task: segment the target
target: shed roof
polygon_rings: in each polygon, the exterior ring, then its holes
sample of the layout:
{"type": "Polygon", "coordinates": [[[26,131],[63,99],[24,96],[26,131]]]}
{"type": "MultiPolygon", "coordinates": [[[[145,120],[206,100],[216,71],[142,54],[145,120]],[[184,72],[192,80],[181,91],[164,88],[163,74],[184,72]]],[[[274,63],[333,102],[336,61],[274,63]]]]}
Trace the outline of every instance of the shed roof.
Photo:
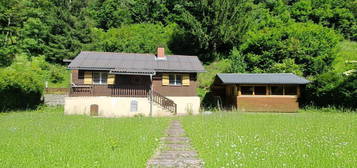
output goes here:
{"type": "Polygon", "coordinates": [[[102,70],[123,69],[129,69],[131,70],[136,69],[140,71],[170,72],[203,72],[205,71],[202,65],[197,56],[172,55],[166,56],[166,59],[157,59],[154,54],[147,54],[125,53],[103,52],[98,52],[82,51],[79,55],[72,60],[68,67],[70,69],[102,70]]]}
{"type": "Polygon", "coordinates": [[[224,84],[306,84],[310,82],[304,78],[291,73],[220,73],[216,75],[218,76],[218,77],[222,82],[224,84]]]}

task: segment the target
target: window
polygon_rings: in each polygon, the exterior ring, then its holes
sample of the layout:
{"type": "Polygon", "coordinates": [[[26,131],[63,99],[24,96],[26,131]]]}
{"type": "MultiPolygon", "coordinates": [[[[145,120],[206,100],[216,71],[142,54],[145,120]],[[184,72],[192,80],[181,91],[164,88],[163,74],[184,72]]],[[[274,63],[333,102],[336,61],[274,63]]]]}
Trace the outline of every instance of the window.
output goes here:
{"type": "Polygon", "coordinates": [[[241,94],[244,95],[252,95],[253,93],[253,91],[254,87],[252,86],[241,86],[241,94]]]}
{"type": "Polygon", "coordinates": [[[136,100],[132,100],[131,102],[130,111],[133,112],[137,112],[138,110],[138,102],[136,100]]]}
{"type": "Polygon", "coordinates": [[[93,72],[93,83],[96,84],[107,84],[107,80],[108,74],[107,72],[93,72]]]}
{"type": "Polygon", "coordinates": [[[285,88],[285,95],[297,95],[297,89],[296,85],[286,85],[285,88]]]}
{"type": "Polygon", "coordinates": [[[80,70],[78,72],[78,79],[84,79],[84,71],[80,70]]]}
{"type": "Polygon", "coordinates": [[[283,95],[283,86],[271,86],[271,94],[274,95],[283,95]]]}
{"type": "Polygon", "coordinates": [[[169,84],[172,85],[182,85],[182,75],[174,74],[170,74],[169,77],[169,84]]]}
{"type": "Polygon", "coordinates": [[[254,89],[255,95],[266,95],[266,86],[255,86],[254,89]]]}

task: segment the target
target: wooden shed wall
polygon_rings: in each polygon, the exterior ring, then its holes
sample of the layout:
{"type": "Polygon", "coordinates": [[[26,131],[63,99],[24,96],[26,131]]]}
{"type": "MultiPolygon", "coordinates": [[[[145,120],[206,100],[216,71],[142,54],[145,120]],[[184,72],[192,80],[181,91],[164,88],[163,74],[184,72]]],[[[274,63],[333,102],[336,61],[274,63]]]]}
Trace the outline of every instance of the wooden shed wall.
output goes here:
{"type": "Polygon", "coordinates": [[[248,111],[257,112],[295,112],[299,109],[299,105],[297,96],[237,96],[237,106],[238,110],[243,111],[245,111],[250,112],[248,111]]]}

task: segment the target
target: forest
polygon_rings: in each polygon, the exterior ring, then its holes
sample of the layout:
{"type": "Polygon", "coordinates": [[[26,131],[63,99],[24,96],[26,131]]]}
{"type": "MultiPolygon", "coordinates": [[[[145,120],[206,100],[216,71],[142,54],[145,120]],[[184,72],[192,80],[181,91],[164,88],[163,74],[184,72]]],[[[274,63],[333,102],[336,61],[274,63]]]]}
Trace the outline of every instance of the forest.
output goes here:
{"type": "Polygon", "coordinates": [[[68,73],[62,59],[72,59],[81,51],[133,52],[138,53],[155,53],[157,46],[165,46],[167,54],[197,55],[204,64],[207,71],[199,76],[199,93],[207,107],[211,105],[209,88],[216,73],[223,72],[290,72],[305,77],[312,82],[304,90],[303,105],[324,107],[331,106],[345,108],[357,108],[357,75],[356,71],[357,49],[357,0],[351,0],[6,0],[2,0],[0,6],[0,111],[22,108],[32,108],[41,103],[45,80],[53,84],[68,83],[68,73]]]}

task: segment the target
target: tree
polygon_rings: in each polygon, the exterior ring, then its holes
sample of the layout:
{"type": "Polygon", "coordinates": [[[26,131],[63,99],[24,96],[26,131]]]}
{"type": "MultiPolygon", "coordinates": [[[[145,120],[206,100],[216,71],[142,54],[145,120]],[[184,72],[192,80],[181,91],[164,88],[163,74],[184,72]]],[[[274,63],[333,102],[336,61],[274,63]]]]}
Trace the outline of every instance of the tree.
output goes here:
{"type": "Polygon", "coordinates": [[[177,26],[175,24],[166,26],[161,25],[157,24],[133,24],[131,25],[127,25],[120,28],[115,28],[109,29],[106,33],[101,29],[93,29],[93,36],[95,42],[91,44],[84,47],[89,50],[101,51],[114,52],[122,52],[145,53],[156,53],[157,46],[162,46],[166,48],[166,53],[172,53],[167,46],[171,38],[173,33],[177,26]]]}
{"type": "Polygon", "coordinates": [[[229,72],[234,73],[241,73],[245,72],[246,68],[246,64],[244,60],[244,58],[236,48],[233,48],[230,54],[230,55],[229,59],[231,60],[231,64],[229,70],[229,72]]]}
{"type": "Polygon", "coordinates": [[[24,10],[24,3],[26,3],[22,0],[10,0],[8,1],[1,1],[0,4],[0,67],[9,66],[12,62],[14,59],[15,55],[18,51],[17,47],[18,43],[18,30],[25,17],[24,10]]]}
{"type": "MultiPolygon", "coordinates": [[[[202,0],[198,1],[189,1],[185,3],[185,6],[179,6],[175,9],[177,14],[176,21],[185,31],[175,38],[186,39],[188,44],[192,45],[186,49],[191,50],[191,54],[195,54],[199,55],[202,61],[211,61],[215,59],[213,56],[217,53],[221,53],[227,56],[232,48],[240,43],[244,34],[249,28],[252,22],[252,2],[240,0],[202,0]]],[[[181,51],[173,51],[178,53],[181,51]]]]}
{"type": "Polygon", "coordinates": [[[95,4],[92,10],[94,16],[97,21],[97,27],[102,29],[107,30],[111,28],[117,28],[123,25],[132,23],[133,22],[131,16],[130,8],[129,6],[132,1],[128,0],[98,0],[95,4]]]}
{"type": "Polygon", "coordinates": [[[281,63],[286,59],[293,59],[296,64],[303,68],[302,71],[305,76],[320,74],[329,70],[329,67],[336,56],[336,46],[340,39],[340,36],[330,29],[310,23],[295,23],[283,27],[271,28],[267,28],[257,31],[248,32],[246,39],[248,39],[240,46],[240,50],[247,64],[247,70],[253,72],[267,72],[273,65],[281,63]]]}
{"type": "Polygon", "coordinates": [[[276,73],[294,73],[294,74],[302,76],[303,75],[302,71],[302,67],[296,64],[295,63],[293,59],[289,58],[287,59],[282,60],[282,63],[276,63],[271,66],[267,71],[267,72],[276,73]]]}
{"type": "Polygon", "coordinates": [[[352,39],[356,39],[357,29],[357,21],[353,13],[352,9],[350,9],[351,6],[355,6],[353,0],[301,0],[291,5],[291,15],[296,21],[301,22],[307,22],[311,21],[317,24],[320,24],[327,27],[333,28],[338,31],[342,33],[346,38],[352,39]]]}

